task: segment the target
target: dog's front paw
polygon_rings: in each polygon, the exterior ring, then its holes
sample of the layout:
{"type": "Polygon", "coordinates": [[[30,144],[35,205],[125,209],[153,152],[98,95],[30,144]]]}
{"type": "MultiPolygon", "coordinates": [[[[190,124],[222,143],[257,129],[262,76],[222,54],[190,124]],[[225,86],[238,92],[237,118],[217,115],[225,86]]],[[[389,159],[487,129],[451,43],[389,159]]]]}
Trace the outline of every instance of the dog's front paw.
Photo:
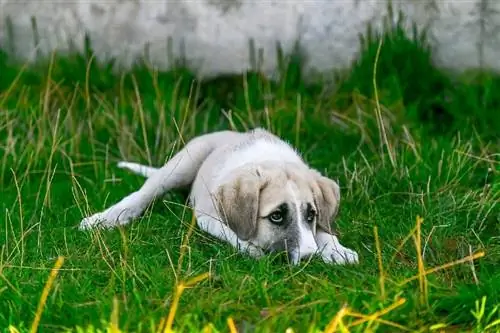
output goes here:
{"type": "Polygon", "coordinates": [[[82,230],[86,230],[98,228],[111,228],[119,225],[123,225],[128,223],[137,215],[132,211],[127,209],[121,210],[117,208],[110,209],[103,212],[100,212],[85,218],[80,222],[79,229],[82,230]]]}
{"type": "Polygon", "coordinates": [[[79,225],[79,229],[82,230],[87,230],[99,227],[106,224],[107,223],[106,219],[102,216],[104,214],[98,213],[94,214],[94,215],[83,218],[79,225]]]}
{"type": "Polygon", "coordinates": [[[321,256],[324,262],[328,263],[332,263],[341,265],[346,264],[356,264],[359,262],[358,253],[355,251],[338,244],[335,247],[332,243],[321,252],[321,256]]]}

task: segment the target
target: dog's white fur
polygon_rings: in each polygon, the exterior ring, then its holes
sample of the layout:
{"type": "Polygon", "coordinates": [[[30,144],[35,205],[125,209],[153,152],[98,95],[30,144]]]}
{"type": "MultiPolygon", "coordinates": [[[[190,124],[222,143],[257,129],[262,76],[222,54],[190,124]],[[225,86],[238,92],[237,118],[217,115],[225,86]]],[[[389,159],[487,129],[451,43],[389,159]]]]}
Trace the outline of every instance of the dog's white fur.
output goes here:
{"type": "Polygon", "coordinates": [[[331,228],[331,221],[336,216],[340,199],[340,191],[337,183],[307,166],[295,149],[274,135],[263,129],[259,128],[248,132],[221,131],[196,137],[162,167],[158,169],[130,162],[120,162],[117,166],[130,170],[147,178],[142,187],[105,210],[83,219],[79,229],[123,225],[140,216],[152,201],[174,188],[191,186],[190,200],[200,229],[255,257],[259,257],[269,251],[286,251],[292,263],[297,264],[302,259],[318,252],[325,262],[341,264],[358,262],[358,253],[341,245],[331,228]]]}

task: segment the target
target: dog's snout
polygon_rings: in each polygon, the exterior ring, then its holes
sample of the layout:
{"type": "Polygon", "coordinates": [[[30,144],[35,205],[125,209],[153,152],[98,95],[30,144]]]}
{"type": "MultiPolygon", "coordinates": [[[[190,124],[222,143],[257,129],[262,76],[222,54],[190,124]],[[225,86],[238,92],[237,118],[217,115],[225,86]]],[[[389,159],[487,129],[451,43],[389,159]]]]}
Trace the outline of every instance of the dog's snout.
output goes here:
{"type": "Polygon", "coordinates": [[[299,247],[298,252],[301,259],[306,259],[310,257],[316,253],[318,249],[317,246],[301,246],[303,247],[299,247]]]}
{"type": "Polygon", "coordinates": [[[317,249],[312,247],[306,248],[300,248],[300,247],[295,249],[288,252],[288,257],[291,263],[295,265],[299,263],[301,260],[310,258],[312,256],[316,253],[317,249]]]}
{"type": "Polygon", "coordinates": [[[268,252],[281,252],[287,256],[290,263],[294,264],[298,264],[301,260],[306,259],[314,255],[318,251],[318,247],[314,237],[311,231],[307,230],[300,230],[301,232],[290,233],[284,238],[272,244],[268,248],[268,252]]]}
{"type": "Polygon", "coordinates": [[[299,251],[301,258],[307,258],[316,253],[318,249],[319,248],[315,245],[313,246],[304,246],[299,248],[299,251]]]}
{"type": "Polygon", "coordinates": [[[292,264],[298,264],[301,260],[309,258],[315,254],[318,250],[318,248],[315,242],[311,243],[305,242],[301,242],[298,244],[300,245],[295,248],[288,251],[288,255],[289,259],[292,264]]]}
{"type": "Polygon", "coordinates": [[[307,258],[316,253],[318,249],[318,247],[314,237],[311,231],[306,231],[301,234],[300,237],[298,249],[299,254],[301,258],[307,258]]]}

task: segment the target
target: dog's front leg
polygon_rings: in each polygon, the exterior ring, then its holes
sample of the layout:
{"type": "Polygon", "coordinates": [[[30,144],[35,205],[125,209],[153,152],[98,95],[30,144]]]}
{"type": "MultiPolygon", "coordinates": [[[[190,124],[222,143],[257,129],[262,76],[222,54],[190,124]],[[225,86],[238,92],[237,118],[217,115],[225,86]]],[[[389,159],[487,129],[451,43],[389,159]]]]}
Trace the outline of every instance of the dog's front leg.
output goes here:
{"type": "Polygon", "coordinates": [[[153,200],[172,189],[188,186],[192,183],[201,165],[211,151],[212,151],[219,141],[229,140],[237,134],[225,132],[209,134],[193,139],[178,153],[163,166],[151,174],[140,189],[127,196],[117,203],[105,210],[85,218],[80,222],[80,229],[87,229],[97,227],[111,227],[128,223],[133,219],[139,217],[153,200]]]}
{"type": "Polygon", "coordinates": [[[254,245],[249,242],[239,239],[234,231],[232,230],[225,224],[216,218],[209,216],[205,215],[197,216],[197,222],[200,229],[221,240],[227,242],[239,251],[247,254],[255,258],[261,257],[264,253],[260,248],[254,245]]]}
{"type": "Polygon", "coordinates": [[[173,168],[173,162],[169,162],[157,171],[147,179],[140,189],[130,194],[105,210],[85,218],[81,222],[79,227],[81,230],[99,227],[109,228],[128,223],[141,215],[148,206],[157,198],[163,195],[172,188],[177,187],[178,183],[183,184],[185,176],[179,171],[173,168]]]}
{"type": "Polygon", "coordinates": [[[82,230],[99,227],[108,228],[126,224],[131,221],[131,220],[140,216],[146,208],[150,201],[147,196],[143,196],[141,190],[139,190],[125,197],[117,203],[111,206],[105,210],[84,218],[79,225],[79,229],[82,230]]]}
{"type": "Polygon", "coordinates": [[[355,251],[345,247],[341,245],[338,239],[335,235],[330,234],[319,229],[316,234],[315,239],[319,249],[319,253],[324,261],[328,263],[345,264],[354,264],[358,263],[358,255],[355,251]]]}

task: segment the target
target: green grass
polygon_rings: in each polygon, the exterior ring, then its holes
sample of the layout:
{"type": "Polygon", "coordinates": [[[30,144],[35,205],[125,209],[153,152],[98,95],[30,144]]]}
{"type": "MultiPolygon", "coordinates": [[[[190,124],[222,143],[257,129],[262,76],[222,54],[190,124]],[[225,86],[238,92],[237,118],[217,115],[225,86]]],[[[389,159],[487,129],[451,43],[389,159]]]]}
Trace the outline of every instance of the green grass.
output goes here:
{"type": "Polygon", "coordinates": [[[318,83],[305,86],[300,76],[300,61],[288,64],[279,82],[272,83],[253,73],[199,83],[184,69],[159,74],[142,65],[119,77],[107,66],[98,66],[88,55],[51,59],[49,64],[23,68],[0,54],[0,227],[0,326],[3,331],[28,331],[33,322],[44,286],[59,255],[65,260],[48,293],[38,328],[40,332],[69,331],[104,332],[113,321],[125,332],[153,332],[170,311],[178,283],[208,272],[210,277],[183,291],[173,324],[177,332],[197,332],[210,323],[220,332],[228,332],[227,318],[232,318],[240,332],[283,332],[290,327],[296,332],[321,332],[338,313],[351,332],[425,331],[448,325],[447,331],[484,331],[489,324],[492,331],[499,329],[500,307],[500,198],[499,79],[479,72],[454,79],[433,68],[428,50],[397,33],[386,35],[377,68],[377,94],[381,107],[377,110],[372,76],[378,41],[367,41],[365,53],[336,87],[318,83]],[[293,268],[271,256],[255,261],[193,228],[191,211],[185,205],[186,193],[171,192],[153,206],[143,218],[123,228],[108,231],[80,232],[76,228],[83,216],[101,210],[142,185],[143,179],[116,168],[119,159],[160,165],[186,141],[201,133],[230,128],[242,130],[256,126],[265,126],[297,146],[311,165],[340,182],[342,193],[341,211],[337,221],[343,244],[360,252],[359,266],[331,266],[314,259],[293,268]],[[419,274],[419,257],[427,270],[483,251],[485,257],[463,262],[405,283],[410,278],[419,274]],[[359,317],[385,309],[383,313],[361,323],[359,317]],[[412,236],[421,234],[421,256],[412,236]],[[425,219],[418,233],[415,229],[417,215],[425,219]],[[376,248],[375,226],[380,244],[380,257],[376,248]]]}

